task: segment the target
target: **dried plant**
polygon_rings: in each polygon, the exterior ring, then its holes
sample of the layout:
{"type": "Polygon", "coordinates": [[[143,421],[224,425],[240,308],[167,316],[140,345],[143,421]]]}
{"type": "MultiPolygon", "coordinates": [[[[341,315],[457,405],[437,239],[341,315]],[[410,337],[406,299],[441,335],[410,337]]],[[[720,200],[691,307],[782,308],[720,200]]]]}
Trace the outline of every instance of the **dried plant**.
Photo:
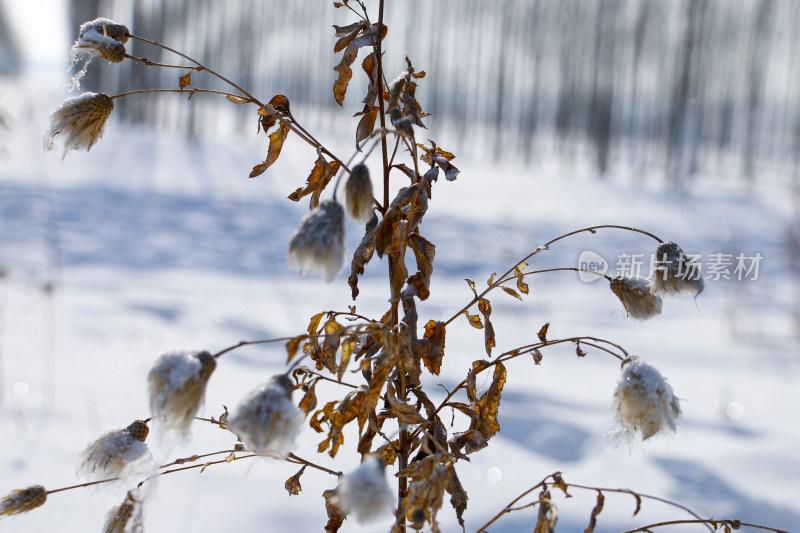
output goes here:
{"type": "MultiPolygon", "coordinates": [[[[527,298],[530,277],[558,271],[578,271],[605,277],[629,316],[643,321],[661,313],[661,294],[702,291],[702,283],[691,279],[691,262],[679,246],[640,229],[606,224],[569,232],[534,249],[500,275],[492,273],[484,287],[466,279],[473,296],[449,319],[420,323],[416,305],[430,297],[436,246],[423,235],[422,224],[441,174],[450,183],[460,175],[452,154],[432,141],[419,142],[418,134],[427,115],[416,98],[417,86],[425,76],[409,59],[392,82],[387,82],[382,53],[387,30],[383,20],[384,0],[380,0],[375,22],[361,0],[342,0],[333,6],[351,12],[353,24],[335,28],[334,52],[341,54],[332,91],[336,103],[344,103],[359,53],[367,88],[355,133],[356,153],[346,162],[317,141],[290,111],[289,99],[282,94],[262,101],[232,81],[181,52],[130,32],[125,26],[104,18],[88,22],[81,27],[73,53],[115,61],[135,61],[157,68],[178,68],[177,88],[148,88],[110,96],[88,94],[68,101],[55,112],[47,141],[64,134],[65,150],[89,148],[96,142],[116,100],[146,93],[175,93],[191,98],[197,95],[219,96],[237,105],[250,105],[268,142],[266,158],[254,166],[248,177],[257,178],[276,162],[290,134],[313,147],[317,155],[307,181],[288,197],[295,202],[307,199],[309,211],[289,243],[289,263],[332,281],[344,264],[344,208],[337,198],[339,182],[344,179],[346,213],[365,224],[360,243],[353,255],[348,280],[354,301],[359,295],[359,279],[376,255],[385,260],[390,297],[387,310],[375,319],[359,314],[353,306],[346,311],[322,311],[313,316],[303,332],[291,338],[244,341],[216,352],[190,352],[166,355],[156,360],[148,377],[155,432],[185,434],[191,423],[211,423],[236,435],[231,448],[178,459],[121,481],[134,484],[122,504],[110,512],[104,532],[140,531],[144,528],[140,487],[160,476],[270,455],[302,468],[284,483],[290,496],[301,492],[301,477],[309,470],[333,478],[323,495],[328,518],[325,531],[337,532],[351,513],[359,522],[394,514],[393,533],[424,529],[440,532],[438,517],[448,501],[465,532],[468,495],[458,478],[459,464],[486,447],[501,430],[498,417],[510,360],[523,357],[538,365],[546,351],[569,347],[580,357],[597,354],[623,367],[612,403],[621,431],[647,439],[665,430],[675,430],[681,411],[678,399],[659,371],[612,341],[592,336],[551,337],[545,323],[527,344],[498,353],[490,297],[527,298]],[[571,267],[540,269],[530,267],[540,254],[570,237],[602,230],[630,232],[657,240],[660,265],[653,280],[615,278],[571,267]],[[225,354],[250,344],[275,343],[285,345],[288,369],[245,397],[230,414],[226,407],[219,417],[196,418],[208,381],[225,354]],[[458,319],[482,331],[486,357],[473,361],[462,381],[442,395],[425,385],[425,375],[439,375],[445,357],[448,328],[458,319]],[[347,474],[298,456],[292,451],[297,432],[310,430],[319,434],[318,454],[334,458],[345,447],[362,456],[362,466],[347,474]],[[177,55],[181,64],[165,64],[127,54],[124,47],[131,39],[177,55]],[[319,406],[315,387],[321,382],[335,383],[343,395],[319,406]],[[228,86],[229,92],[196,87],[193,74],[213,76],[228,86]],[[381,171],[375,187],[365,164],[379,146],[381,171]],[[344,440],[348,425],[358,430],[358,441],[344,440]],[[386,471],[397,484],[394,490],[387,485],[386,471]],[[445,411],[464,416],[442,419],[445,411]]],[[[630,490],[589,487],[565,482],[560,473],[553,473],[512,501],[475,532],[482,532],[509,513],[535,508],[537,533],[554,531],[557,521],[556,495],[573,490],[593,490],[598,496],[585,532],[593,532],[608,495],[623,494],[635,499],[637,515],[645,500],[663,502],[692,518],[639,526],[630,532],[694,523],[727,530],[750,526],[771,531],[780,530],[731,520],[704,519],[679,504],[630,490]]],[[[101,436],[83,452],[83,470],[105,479],[47,492],[40,486],[14,491],[0,501],[0,516],[22,513],[44,504],[47,494],[103,483],[130,474],[129,463],[149,454],[146,449],[147,424],[141,421],[101,436]]]]}

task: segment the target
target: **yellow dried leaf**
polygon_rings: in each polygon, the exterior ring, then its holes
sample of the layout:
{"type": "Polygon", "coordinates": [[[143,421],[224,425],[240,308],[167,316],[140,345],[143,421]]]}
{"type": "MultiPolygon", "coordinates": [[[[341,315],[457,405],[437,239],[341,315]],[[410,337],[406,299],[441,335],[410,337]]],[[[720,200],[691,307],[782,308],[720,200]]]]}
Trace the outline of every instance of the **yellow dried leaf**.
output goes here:
{"type": "Polygon", "coordinates": [[[472,326],[477,329],[483,329],[483,324],[481,321],[480,317],[477,315],[470,315],[466,310],[464,313],[467,318],[472,326]]]}
{"type": "Polygon", "coordinates": [[[235,95],[226,95],[227,100],[235,104],[246,104],[250,102],[250,100],[246,98],[237,96],[235,95]]]}
{"type": "Polygon", "coordinates": [[[504,286],[500,287],[508,294],[522,301],[522,297],[514,289],[504,286]]]}
{"type": "Polygon", "coordinates": [[[191,75],[191,71],[184,75],[179,77],[179,86],[181,90],[182,90],[191,85],[192,81],[191,75]]]}
{"type": "Polygon", "coordinates": [[[542,326],[542,327],[537,334],[540,341],[544,343],[548,342],[546,337],[548,332],[548,331],[550,323],[549,322],[542,326]]]}
{"type": "Polygon", "coordinates": [[[290,495],[296,495],[300,493],[302,489],[300,482],[300,478],[304,471],[306,467],[305,464],[298,472],[286,480],[285,484],[285,488],[290,495]]]}
{"type": "Polygon", "coordinates": [[[444,323],[431,320],[425,326],[424,338],[428,340],[430,344],[430,349],[423,356],[423,362],[428,370],[433,374],[438,375],[440,371],[445,349],[445,339],[446,329],[444,323]]]}

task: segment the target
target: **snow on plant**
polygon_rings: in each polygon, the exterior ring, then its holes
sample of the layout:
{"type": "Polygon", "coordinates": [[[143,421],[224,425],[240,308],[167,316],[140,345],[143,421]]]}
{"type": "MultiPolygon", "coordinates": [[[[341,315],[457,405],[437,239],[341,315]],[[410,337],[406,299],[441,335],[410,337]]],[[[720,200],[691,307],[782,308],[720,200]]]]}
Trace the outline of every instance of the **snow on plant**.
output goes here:
{"type": "Polygon", "coordinates": [[[92,480],[100,480],[130,476],[147,472],[152,466],[152,456],[145,441],[149,433],[149,429],[145,421],[137,420],[126,427],[112,430],[102,435],[86,447],[82,453],[78,469],[81,474],[92,480]]]}
{"type": "Polygon", "coordinates": [[[216,361],[208,351],[200,352],[180,352],[165,354],[158,359],[148,374],[151,413],[155,423],[164,427],[167,432],[178,438],[185,437],[194,418],[204,400],[206,386],[216,366],[216,361]]]}
{"type": "MultiPolygon", "coordinates": [[[[237,435],[230,448],[183,457],[121,481],[135,483],[123,503],[110,514],[105,532],[142,531],[141,496],[137,489],[164,475],[233,464],[243,459],[265,456],[302,466],[284,485],[290,496],[301,493],[301,477],[310,471],[332,479],[324,493],[328,532],[338,532],[351,512],[358,521],[394,513],[393,533],[425,529],[441,532],[438,516],[448,501],[462,529],[466,531],[468,495],[459,479],[459,466],[489,445],[501,429],[498,415],[506,381],[524,377],[508,373],[506,363],[517,358],[540,364],[546,352],[570,346],[580,358],[591,355],[624,362],[612,405],[621,429],[645,439],[675,427],[681,413],[678,401],[660,373],[610,340],[588,335],[551,336],[548,322],[526,344],[498,353],[490,298],[526,299],[531,277],[567,270],[605,277],[632,319],[652,319],[662,308],[661,293],[701,292],[703,284],[686,271],[693,263],[679,246],[641,229],[615,225],[600,225],[568,232],[538,246],[500,274],[492,273],[484,286],[466,279],[471,296],[450,318],[421,323],[416,304],[429,299],[437,247],[423,234],[422,223],[431,203],[432,189],[459,178],[453,155],[432,141],[421,142],[417,134],[427,114],[417,99],[417,84],[426,76],[407,58],[400,75],[387,85],[383,62],[384,0],[379,0],[377,20],[373,22],[362,0],[344,0],[333,4],[352,13],[353,23],[335,27],[334,52],[340,53],[333,90],[334,101],[343,104],[358,55],[365,51],[361,66],[367,87],[355,132],[356,153],[346,162],[315,139],[292,112],[285,94],[261,101],[244,88],[182,52],[130,32],[123,26],[101,18],[82,25],[76,47],[101,56],[131,38],[180,57],[176,65],[126,55],[122,58],[157,68],[179,69],[178,88],[147,88],[110,96],[86,96],[68,102],[57,111],[47,139],[66,133],[66,148],[89,148],[97,139],[115,100],[148,93],[219,96],[237,105],[250,105],[269,142],[265,159],[254,166],[248,176],[255,179],[274,164],[290,134],[315,148],[316,157],[305,183],[288,196],[294,202],[308,199],[308,212],[289,242],[289,261],[307,272],[321,273],[331,282],[344,264],[344,210],[336,195],[344,175],[347,213],[366,224],[352,259],[348,279],[353,301],[359,296],[359,280],[366,268],[378,268],[374,256],[383,257],[390,296],[385,312],[373,318],[358,313],[353,305],[345,311],[325,310],[314,315],[302,332],[290,338],[243,341],[216,352],[162,355],[148,376],[156,432],[183,431],[193,423],[210,423],[237,435]],[[598,234],[599,230],[628,232],[658,241],[660,264],[652,281],[617,278],[575,267],[533,268],[530,264],[574,235],[598,234]],[[246,396],[230,414],[223,405],[219,416],[197,417],[207,384],[226,353],[251,344],[284,345],[288,369],[246,396]],[[424,377],[438,376],[446,359],[446,338],[459,320],[483,332],[484,357],[473,361],[462,380],[443,393],[424,377]],[[319,437],[317,460],[294,454],[294,441],[305,422],[319,437]],[[342,449],[361,455],[362,465],[347,475],[322,463],[335,460],[342,449]],[[374,188],[365,164],[379,145],[381,179],[374,188]],[[228,92],[197,87],[193,75],[214,77],[228,86],[228,92]],[[343,393],[318,406],[317,384],[326,383],[343,393]],[[384,469],[392,471],[397,490],[388,489],[384,469]],[[99,112],[86,103],[102,102],[99,112]],[[298,402],[292,399],[293,390],[303,394],[298,402]]],[[[515,498],[475,532],[482,533],[509,513],[535,507],[536,533],[553,532],[558,516],[556,495],[586,489],[598,495],[585,533],[593,533],[607,495],[620,494],[635,498],[638,512],[644,500],[667,504],[692,518],[639,526],[630,532],[695,523],[715,529],[749,526],[776,532],[780,530],[729,520],[704,519],[680,504],[626,489],[607,489],[567,483],[560,473],[550,474],[515,498]]],[[[146,455],[147,425],[140,421],[100,437],[83,452],[82,465],[94,478],[130,474],[128,465],[146,455]]],[[[22,513],[42,504],[48,494],[111,481],[102,480],[47,492],[39,486],[14,491],[0,501],[0,516],[22,513]]]]}
{"type": "Polygon", "coordinates": [[[680,403],[670,386],[656,368],[636,356],[629,356],[622,363],[622,369],[614,395],[613,408],[616,420],[620,426],[620,431],[627,433],[639,432],[643,440],[668,430],[675,431],[681,415],[680,403]]]}
{"type": "Polygon", "coordinates": [[[56,137],[63,141],[64,148],[62,160],[70,150],[84,150],[89,151],[92,147],[101,137],[107,121],[114,107],[113,99],[105,94],[88,92],[67,100],[51,114],[51,126],[45,135],[44,144],[46,149],[53,150],[56,137]]]}
{"type": "Polygon", "coordinates": [[[305,417],[302,411],[290,400],[295,384],[288,376],[279,375],[250,393],[233,412],[229,419],[228,429],[238,435],[247,448],[260,454],[275,456],[282,459],[288,456],[300,431],[305,417]]]}

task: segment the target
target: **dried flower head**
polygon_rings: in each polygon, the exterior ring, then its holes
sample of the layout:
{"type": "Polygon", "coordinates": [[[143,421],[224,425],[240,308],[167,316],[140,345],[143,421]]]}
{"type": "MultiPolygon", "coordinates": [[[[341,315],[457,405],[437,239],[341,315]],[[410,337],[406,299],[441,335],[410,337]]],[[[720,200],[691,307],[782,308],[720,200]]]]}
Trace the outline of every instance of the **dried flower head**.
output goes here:
{"type": "Polygon", "coordinates": [[[155,422],[169,433],[177,437],[185,437],[190,425],[203,402],[208,381],[216,366],[216,360],[208,351],[200,352],[181,352],[164,354],[156,361],[148,376],[151,412],[155,422]]]}
{"type": "Polygon", "coordinates": [[[124,44],[129,39],[129,31],[124,25],[118,24],[108,19],[98,18],[81,25],[78,38],[71,48],[71,56],[73,63],[85,56],[89,58],[96,56],[114,62],[120,62],[124,60],[126,52],[124,44]]]}
{"type": "Polygon", "coordinates": [[[629,356],[622,362],[622,371],[614,394],[613,407],[616,422],[620,425],[621,432],[629,434],[640,432],[643,441],[668,429],[675,432],[677,422],[681,416],[680,404],[671,387],[657,369],[636,356],[629,356]]]}
{"type": "Polygon", "coordinates": [[[305,415],[291,400],[293,384],[289,376],[279,375],[273,377],[268,383],[251,392],[229,416],[228,429],[235,433],[248,448],[258,453],[284,458],[288,455],[301,428],[305,415]]]}
{"type": "Polygon", "coordinates": [[[654,273],[651,289],[655,294],[672,294],[689,293],[698,295],[705,289],[700,265],[686,255],[679,245],[673,242],[664,242],[659,245],[656,253],[654,273]]]}
{"type": "Polygon", "coordinates": [[[662,309],[662,298],[658,295],[653,293],[651,289],[651,281],[643,278],[629,278],[621,276],[613,279],[610,283],[610,287],[612,291],[621,301],[626,311],[628,316],[644,321],[660,314],[662,309]]]}
{"type": "Polygon", "coordinates": [[[141,533],[144,531],[143,508],[143,498],[140,491],[134,491],[132,490],[127,492],[126,497],[120,505],[113,508],[108,512],[105,523],[102,530],[103,533],[141,533]]]}
{"type": "Polygon", "coordinates": [[[385,477],[385,464],[379,457],[371,455],[366,457],[360,466],[340,479],[338,489],[338,504],[345,514],[353,513],[357,521],[363,523],[373,521],[387,515],[391,516],[395,509],[394,504],[395,496],[385,477]]]}
{"type": "Polygon", "coordinates": [[[288,263],[289,268],[301,268],[304,272],[317,273],[324,273],[327,281],[331,281],[341,268],[345,259],[344,236],[344,214],[342,206],[334,200],[328,200],[321,203],[305,217],[291,239],[289,248],[288,263]]]}
{"type": "Polygon", "coordinates": [[[24,513],[41,506],[46,502],[47,492],[43,486],[39,485],[35,485],[24,489],[14,490],[0,500],[0,517],[16,515],[24,513]]]}
{"type": "Polygon", "coordinates": [[[352,219],[366,223],[372,218],[374,201],[373,196],[373,188],[368,169],[365,165],[360,164],[353,167],[345,186],[347,213],[352,219]]]}
{"type": "Polygon", "coordinates": [[[52,150],[54,146],[54,140],[56,136],[63,134],[64,148],[62,160],[70,150],[89,150],[102,135],[104,127],[114,107],[113,100],[106,94],[88,92],[67,100],[57,109],[52,113],[50,128],[45,136],[44,143],[45,149],[52,150]]]}
{"type": "Polygon", "coordinates": [[[124,428],[120,428],[107,432],[86,447],[82,453],[79,465],[79,472],[89,479],[104,479],[128,476],[146,471],[151,467],[152,457],[145,441],[149,432],[148,427],[144,421],[138,420],[124,428]]]}

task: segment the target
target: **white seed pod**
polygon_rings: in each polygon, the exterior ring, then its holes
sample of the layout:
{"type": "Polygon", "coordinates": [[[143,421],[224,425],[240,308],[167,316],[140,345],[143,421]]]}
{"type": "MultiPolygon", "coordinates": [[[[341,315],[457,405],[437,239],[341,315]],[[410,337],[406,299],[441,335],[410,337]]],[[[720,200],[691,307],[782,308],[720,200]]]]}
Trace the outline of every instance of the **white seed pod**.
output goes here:
{"type": "Polygon", "coordinates": [[[334,200],[328,200],[321,203],[305,217],[290,240],[288,259],[288,268],[299,268],[304,272],[315,273],[323,273],[329,283],[341,269],[345,259],[344,236],[344,212],[342,206],[334,200]]]}
{"type": "Polygon", "coordinates": [[[663,301],[659,295],[652,292],[651,281],[643,278],[631,278],[619,276],[611,280],[610,285],[611,290],[619,299],[623,305],[628,316],[643,321],[661,314],[663,301]]]}
{"type": "Polygon", "coordinates": [[[393,514],[395,509],[395,496],[386,479],[384,462],[377,456],[370,455],[366,457],[360,466],[340,479],[337,494],[338,505],[345,514],[353,514],[358,522],[367,523],[393,514]]]}
{"type": "Polygon", "coordinates": [[[207,384],[216,366],[216,360],[208,351],[200,352],[179,352],[164,354],[155,363],[148,375],[150,404],[153,420],[166,434],[179,438],[185,437],[193,420],[204,400],[207,384]]]}
{"type": "Polygon", "coordinates": [[[704,282],[701,270],[701,265],[688,257],[679,245],[673,242],[664,242],[659,245],[656,254],[654,271],[651,289],[655,294],[678,294],[685,293],[698,295],[704,290],[704,282]]]}
{"type": "Polygon", "coordinates": [[[272,456],[283,459],[288,456],[300,431],[305,415],[291,400],[293,385],[291,379],[284,375],[273,376],[270,381],[251,392],[230,415],[227,427],[240,438],[247,448],[258,453],[272,456]]]}
{"type": "Polygon", "coordinates": [[[35,485],[23,489],[13,490],[12,492],[0,499],[0,517],[17,515],[22,514],[41,506],[46,502],[47,496],[47,491],[42,485],[35,485]]]}
{"type": "Polygon", "coordinates": [[[78,469],[79,473],[91,480],[99,480],[140,474],[151,469],[153,462],[152,456],[145,441],[150,430],[144,421],[138,420],[126,427],[112,430],[102,435],[96,440],[88,445],[81,454],[81,458],[78,469]]]}
{"type": "Polygon", "coordinates": [[[622,369],[614,395],[613,406],[615,421],[619,424],[621,432],[632,435],[638,431],[643,441],[659,433],[676,430],[677,423],[681,416],[680,404],[671,387],[656,368],[635,356],[629,356],[622,362],[622,369]]]}
{"type": "Polygon", "coordinates": [[[143,497],[140,491],[134,491],[132,490],[127,492],[126,497],[120,505],[113,508],[107,513],[106,520],[101,533],[143,533],[144,529],[143,502],[143,497]]]}
{"type": "Polygon", "coordinates": [[[365,165],[360,164],[353,167],[345,185],[346,201],[346,207],[348,216],[353,219],[365,223],[370,221],[373,215],[374,200],[373,195],[373,188],[368,169],[365,165]]]}
{"type": "Polygon", "coordinates": [[[107,94],[87,92],[73,98],[68,99],[52,113],[50,118],[51,124],[49,129],[45,135],[44,142],[45,149],[53,150],[55,137],[61,135],[64,145],[62,160],[70,150],[84,150],[89,151],[102,135],[106,123],[114,107],[113,101],[107,94]]]}
{"type": "Polygon", "coordinates": [[[83,23],[80,28],[79,33],[79,39],[85,36],[85,34],[91,31],[97,32],[112,39],[124,44],[129,40],[130,33],[127,27],[123,25],[106,18],[97,18],[93,20],[83,23]]]}

